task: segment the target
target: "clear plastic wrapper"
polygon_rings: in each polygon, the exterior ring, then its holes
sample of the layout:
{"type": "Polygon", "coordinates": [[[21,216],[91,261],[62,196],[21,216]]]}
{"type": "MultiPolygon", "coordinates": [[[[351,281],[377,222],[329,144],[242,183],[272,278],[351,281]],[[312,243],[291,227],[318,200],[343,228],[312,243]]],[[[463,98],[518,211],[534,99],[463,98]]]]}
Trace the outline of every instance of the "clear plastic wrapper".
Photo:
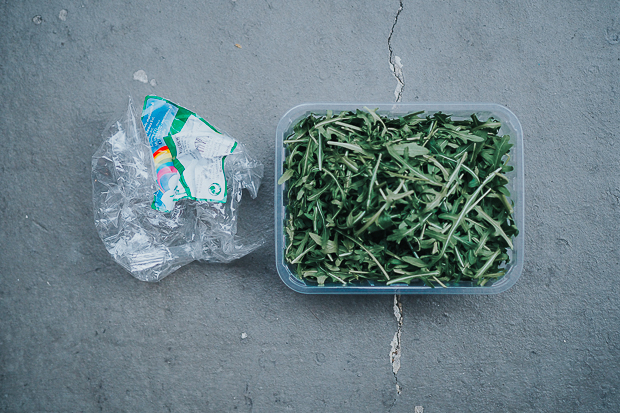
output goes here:
{"type": "Polygon", "coordinates": [[[244,145],[238,142],[232,152],[223,159],[223,169],[225,177],[225,201],[210,202],[188,199],[179,200],[169,213],[154,210],[154,194],[162,190],[157,180],[151,147],[140,117],[137,113],[130,98],[125,113],[111,124],[104,134],[104,142],[94,155],[92,161],[93,200],[95,225],[106,248],[116,261],[138,279],[145,281],[158,281],[184,265],[196,260],[227,263],[251,252],[263,244],[264,240],[256,230],[251,236],[237,236],[238,210],[244,188],[255,199],[263,174],[263,165],[248,154],[244,145]]]}

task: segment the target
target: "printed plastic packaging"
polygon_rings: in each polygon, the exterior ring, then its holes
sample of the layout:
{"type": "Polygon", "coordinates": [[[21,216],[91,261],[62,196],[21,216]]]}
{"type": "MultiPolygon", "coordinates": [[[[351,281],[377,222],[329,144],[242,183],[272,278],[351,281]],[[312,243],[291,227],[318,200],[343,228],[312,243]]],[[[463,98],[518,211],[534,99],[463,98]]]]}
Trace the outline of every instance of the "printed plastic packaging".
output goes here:
{"type": "Polygon", "coordinates": [[[244,187],[255,199],[263,176],[263,165],[248,154],[243,144],[218,131],[201,118],[181,107],[161,98],[147,96],[142,118],[136,113],[131,98],[122,117],[114,121],[104,134],[104,142],[94,155],[92,161],[94,216],[96,228],[107,249],[116,261],[138,279],[145,281],[158,281],[184,265],[196,260],[227,263],[251,252],[264,243],[264,238],[255,230],[252,235],[237,235],[238,211],[244,187]],[[177,128],[164,135],[161,121],[157,130],[147,123],[148,138],[142,121],[153,120],[152,105],[167,106],[167,115],[177,128]],[[163,145],[155,148],[157,139],[170,142],[175,130],[182,131],[186,127],[173,152],[156,153],[163,145]],[[172,113],[171,106],[184,115],[184,124],[172,113]],[[181,157],[180,146],[189,142],[194,146],[185,145],[185,158],[181,157]],[[175,165],[184,168],[180,173],[175,165]],[[200,186],[195,185],[201,179],[200,186]]]}

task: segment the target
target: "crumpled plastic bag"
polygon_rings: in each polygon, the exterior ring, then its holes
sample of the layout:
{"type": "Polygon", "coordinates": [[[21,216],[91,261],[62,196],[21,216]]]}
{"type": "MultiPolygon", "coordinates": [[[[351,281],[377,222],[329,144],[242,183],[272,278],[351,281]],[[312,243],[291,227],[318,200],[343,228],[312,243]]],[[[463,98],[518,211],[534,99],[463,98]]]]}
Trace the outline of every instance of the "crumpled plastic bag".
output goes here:
{"type": "Polygon", "coordinates": [[[203,202],[185,199],[178,202],[169,214],[152,209],[153,195],[158,191],[152,154],[141,119],[130,97],[126,112],[109,127],[104,134],[104,142],[92,157],[92,176],[95,225],[106,248],[115,260],[137,278],[144,281],[158,281],[184,265],[196,260],[226,263],[244,256],[264,244],[265,240],[256,230],[252,235],[242,237],[237,235],[238,211],[243,189],[247,189],[254,199],[257,195],[263,174],[263,165],[249,155],[243,144],[239,143],[232,153],[225,158],[224,169],[227,187],[226,203],[203,202]]]}

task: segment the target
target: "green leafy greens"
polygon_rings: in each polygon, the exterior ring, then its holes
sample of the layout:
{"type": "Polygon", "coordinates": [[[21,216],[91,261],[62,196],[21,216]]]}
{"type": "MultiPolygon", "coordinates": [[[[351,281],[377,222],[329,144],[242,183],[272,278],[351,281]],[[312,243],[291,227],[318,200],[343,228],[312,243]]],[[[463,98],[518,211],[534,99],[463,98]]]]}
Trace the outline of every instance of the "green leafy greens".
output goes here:
{"type": "Polygon", "coordinates": [[[368,108],[354,112],[345,112],[335,115],[329,110],[325,116],[311,114],[296,124],[292,133],[284,142],[287,146],[285,169],[277,184],[284,184],[287,201],[286,234],[287,238],[286,259],[290,265],[296,265],[298,278],[320,285],[327,283],[363,285],[383,285],[421,283],[434,287],[470,280],[481,286],[504,275],[509,249],[513,248],[512,238],[518,235],[505,174],[513,169],[509,164],[510,136],[498,136],[501,123],[492,118],[482,122],[474,115],[465,120],[452,120],[450,115],[439,113],[422,118],[420,112],[396,118],[380,116],[368,108]]]}

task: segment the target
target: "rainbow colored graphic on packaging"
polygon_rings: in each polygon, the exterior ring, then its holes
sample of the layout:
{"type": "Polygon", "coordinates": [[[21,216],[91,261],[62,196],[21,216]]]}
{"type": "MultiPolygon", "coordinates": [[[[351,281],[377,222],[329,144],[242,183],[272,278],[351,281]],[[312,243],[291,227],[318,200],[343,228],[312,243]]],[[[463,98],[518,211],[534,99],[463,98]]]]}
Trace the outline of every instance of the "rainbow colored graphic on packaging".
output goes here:
{"type": "Polygon", "coordinates": [[[153,155],[157,177],[157,182],[162,190],[165,191],[176,188],[176,183],[173,185],[168,185],[177,177],[176,181],[178,181],[178,172],[174,166],[172,161],[172,157],[168,147],[164,145],[158,148],[153,154],[153,155]]]}

